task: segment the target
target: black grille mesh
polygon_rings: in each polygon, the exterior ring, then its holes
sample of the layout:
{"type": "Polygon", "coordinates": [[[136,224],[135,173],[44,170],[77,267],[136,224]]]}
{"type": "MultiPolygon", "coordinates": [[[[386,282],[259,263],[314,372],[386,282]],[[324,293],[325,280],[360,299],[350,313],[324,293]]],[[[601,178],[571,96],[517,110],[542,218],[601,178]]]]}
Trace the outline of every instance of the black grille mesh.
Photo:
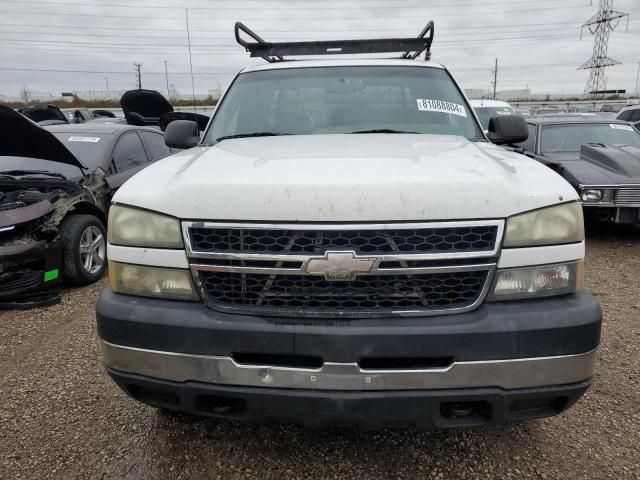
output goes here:
{"type": "Polygon", "coordinates": [[[415,253],[492,251],[496,245],[497,226],[466,226],[464,227],[369,230],[291,230],[243,228],[211,228],[191,227],[189,231],[192,251],[201,252],[255,253],[272,254],[286,253],[297,254],[323,254],[328,250],[353,250],[357,253],[364,254],[415,253]]]}
{"type": "Polygon", "coordinates": [[[331,313],[335,312],[382,311],[414,309],[422,310],[455,308],[469,306],[477,300],[487,279],[488,271],[470,271],[450,273],[437,273],[414,275],[364,275],[352,281],[327,281],[324,277],[301,275],[274,275],[199,271],[199,278],[210,305],[251,309],[272,310],[303,315],[312,311],[331,313]]]}

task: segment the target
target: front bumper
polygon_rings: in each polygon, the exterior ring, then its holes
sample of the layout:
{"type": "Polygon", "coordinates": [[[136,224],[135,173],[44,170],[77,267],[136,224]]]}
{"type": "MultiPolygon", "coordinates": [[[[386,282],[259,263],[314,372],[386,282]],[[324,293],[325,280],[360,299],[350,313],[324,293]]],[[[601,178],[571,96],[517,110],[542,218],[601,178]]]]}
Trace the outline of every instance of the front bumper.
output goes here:
{"type": "Polygon", "coordinates": [[[601,312],[597,301],[587,292],[547,299],[484,304],[472,312],[446,316],[347,320],[316,320],[249,316],[219,313],[197,303],[147,299],[116,294],[106,290],[97,305],[98,330],[105,363],[111,376],[128,394],[146,403],[207,415],[232,416],[240,418],[283,418],[305,422],[315,417],[337,420],[380,423],[403,423],[411,419],[426,426],[467,425],[460,417],[477,424],[556,414],[568,407],[586,390],[594,371],[595,353],[600,337],[601,312]],[[453,405],[470,403],[473,413],[459,417],[445,414],[453,405]],[[270,404],[290,405],[279,410],[270,404]]]}
{"type": "Polygon", "coordinates": [[[61,276],[62,255],[60,246],[50,245],[43,241],[35,241],[28,243],[4,246],[0,246],[0,308],[42,306],[53,303],[58,300],[57,293],[54,288],[61,283],[61,276]],[[57,272],[50,280],[45,276],[45,272],[57,272]]]}
{"type": "Polygon", "coordinates": [[[195,382],[174,382],[120,372],[107,368],[107,372],[124,391],[136,400],[160,408],[182,411],[194,415],[260,422],[292,422],[310,426],[353,425],[375,428],[392,426],[431,429],[470,427],[541,418],[560,414],[576,402],[591,384],[589,380],[569,385],[509,390],[494,388],[475,388],[440,390],[354,391],[311,390],[229,386],[195,382]]]}
{"type": "Polygon", "coordinates": [[[636,224],[640,223],[640,207],[601,206],[591,205],[583,203],[585,217],[590,220],[610,222],[618,224],[636,224]]]}

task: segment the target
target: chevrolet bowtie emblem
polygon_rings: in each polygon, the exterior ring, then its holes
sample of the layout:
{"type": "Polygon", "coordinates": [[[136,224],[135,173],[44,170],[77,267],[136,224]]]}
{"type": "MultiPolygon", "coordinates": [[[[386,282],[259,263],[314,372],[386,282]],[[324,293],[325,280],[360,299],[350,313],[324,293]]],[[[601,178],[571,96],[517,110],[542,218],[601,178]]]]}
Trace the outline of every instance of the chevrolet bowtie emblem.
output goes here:
{"type": "Polygon", "coordinates": [[[305,272],[312,275],[323,275],[327,281],[353,281],[358,274],[363,274],[371,272],[377,262],[377,258],[373,257],[359,257],[352,251],[346,252],[328,252],[322,257],[309,258],[304,268],[305,272]]]}

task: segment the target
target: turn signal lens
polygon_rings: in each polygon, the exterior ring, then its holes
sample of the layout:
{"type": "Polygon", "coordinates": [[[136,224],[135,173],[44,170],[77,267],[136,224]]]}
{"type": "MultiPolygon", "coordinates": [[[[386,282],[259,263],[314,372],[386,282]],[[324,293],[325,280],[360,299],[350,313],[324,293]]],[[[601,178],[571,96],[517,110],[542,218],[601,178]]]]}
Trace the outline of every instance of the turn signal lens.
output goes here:
{"type": "Polygon", "coordinates": [[[518,269],[511,269],[499,271],[497,275],[492,298],[496,300],[509,300],[536,297],[541,297],[565,294],[573,292],[578,288],[582,288],[583,280],[578,278],[583,276],[582,261],[576,263],[540,266],[518,269]]]}
{"type": "Polygon", "coordinates": [[[111,288],[114,292],[133,295],[182,300],[197,300],[198,297],[194,289],[189,271],[184,269],[164,268],[135,265],[109,261],[109,276],[111,288]]]}

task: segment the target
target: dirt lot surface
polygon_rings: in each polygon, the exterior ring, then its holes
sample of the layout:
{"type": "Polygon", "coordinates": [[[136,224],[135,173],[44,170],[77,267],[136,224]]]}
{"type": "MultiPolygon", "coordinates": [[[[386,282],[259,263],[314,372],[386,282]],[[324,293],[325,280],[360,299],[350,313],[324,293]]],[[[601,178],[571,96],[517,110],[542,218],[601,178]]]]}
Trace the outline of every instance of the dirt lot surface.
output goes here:
{"type": "Polygon", "coordinates": [[[558,418],[501,427],[439,432],[389,431],[370,432],[346,429],[310,430],[293,426],[257,426],[165,415],[129,400],[108,378],[101,367],[96,343],[93,306],[104,284],[64,292],[63,304],[40,310],[0,313],[0,479],[175,479],[256,478],[291,479],[401,478],[470,479],[640,479],[640,229],[591,229],[588,233],[587,283],[603,304],[606,322],[595,385],[574,408],[558,418]]]}

